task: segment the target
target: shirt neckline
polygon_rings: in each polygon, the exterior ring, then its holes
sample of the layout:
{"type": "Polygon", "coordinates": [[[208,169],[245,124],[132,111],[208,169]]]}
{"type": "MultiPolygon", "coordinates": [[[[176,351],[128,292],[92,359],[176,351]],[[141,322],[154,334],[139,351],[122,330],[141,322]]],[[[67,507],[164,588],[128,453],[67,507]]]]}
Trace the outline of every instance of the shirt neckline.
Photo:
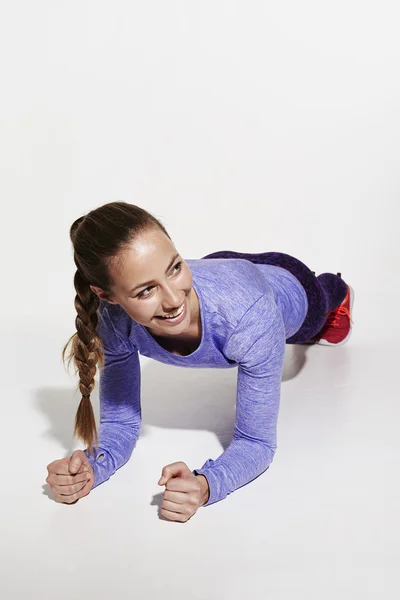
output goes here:
{"type": "Polygon", "coordinates": [[[156,347],[162,353],[169,357],[180,360],[186,360],[190,359],[199,353],[202,348],[205,336],[205,324],[203,303],[203,299],[199,290],[199,288],[192,278],[192,285],[197,295],[199,303],[199,307],[201,322],[201,326],[202,332],[201,339],[199,345],[196,350],[188,355],[183,356],[171,353],[167,350],[157,342],[149,332],[145,326],[141,326],[145,333],[145,334],[156,347]]]}

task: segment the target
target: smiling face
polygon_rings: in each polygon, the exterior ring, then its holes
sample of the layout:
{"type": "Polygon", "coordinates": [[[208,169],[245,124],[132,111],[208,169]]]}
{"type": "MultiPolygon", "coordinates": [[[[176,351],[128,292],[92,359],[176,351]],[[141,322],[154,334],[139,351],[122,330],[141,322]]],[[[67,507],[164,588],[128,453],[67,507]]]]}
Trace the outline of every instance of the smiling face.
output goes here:
{"type": "Polygon", "coordinates": [[[113,304],[120,304],[134,321],[148,328],[151,333],[160,336],[176,336],[186,331],[197,322],[199,310],[198,298],[192,286],[192,273],[170,239],[160,230],[152,228],[145,230],[138,235],[132,245],[120,255],[119,265],[110,267],[112,279],[114,283],[112,296],[106,295],[104,291],[94,286],[89,286],[99,297],[113,304]]]}

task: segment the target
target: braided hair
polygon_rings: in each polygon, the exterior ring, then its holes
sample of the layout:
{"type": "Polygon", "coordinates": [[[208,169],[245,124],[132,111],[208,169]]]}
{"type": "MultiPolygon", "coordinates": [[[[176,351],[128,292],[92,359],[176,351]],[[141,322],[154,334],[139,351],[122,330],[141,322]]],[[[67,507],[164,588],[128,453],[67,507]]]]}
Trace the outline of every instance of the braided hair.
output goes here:
{"type": "Polygon", "coordinates": [[[170,238],[161,222],[148,212],[138,206],[123,202],[111,202],[101,206],[74,221],[70,228],[70,237],[73,247],[75,264],[77,269],[73,279],[76,293],[74,304],[77,314],[75,321],[76,332],[69,338],[62,351],[62,359],[65,364],[67,347],[72,345],[68,358],[68,368],[72,359],[76,368],[75,374],[79,373],[78,387],[82,397],[75,418],[74,436],[82,439],[88,445],[89,453],[94,454],[93,445],[98,446],[98,436],[93,409],[90,398],[91,393],[95,386],[95,376],[98,364],[101,371],[104,367],[104,351],[101,339],[97,332],[98,318],[98,311],[101,301],[100,297],[89,286],[97,286],[111,296],[113,288],[113,282],[110,272],[110,266],[118,263],[124,250],[132,244],[138,234],[150,228],[159,228],[170,238]]]}

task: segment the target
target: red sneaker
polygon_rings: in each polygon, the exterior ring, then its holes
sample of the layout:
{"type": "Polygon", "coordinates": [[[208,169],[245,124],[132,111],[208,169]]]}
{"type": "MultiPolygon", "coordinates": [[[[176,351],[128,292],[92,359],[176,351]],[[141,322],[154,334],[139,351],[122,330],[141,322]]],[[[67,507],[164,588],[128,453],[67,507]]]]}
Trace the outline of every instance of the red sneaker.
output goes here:
{"type": "Polygon", "coordinates": [[[333,346],[342,345],[347,342],[351,334],[352,328],[352,321],[351,316],[354,299],[354,290],[349,286],[347,286],[347,293],[345,298],[341,305],[329,313],[326,323],[317,337],[317,343],[322,345],[333,346]]]}

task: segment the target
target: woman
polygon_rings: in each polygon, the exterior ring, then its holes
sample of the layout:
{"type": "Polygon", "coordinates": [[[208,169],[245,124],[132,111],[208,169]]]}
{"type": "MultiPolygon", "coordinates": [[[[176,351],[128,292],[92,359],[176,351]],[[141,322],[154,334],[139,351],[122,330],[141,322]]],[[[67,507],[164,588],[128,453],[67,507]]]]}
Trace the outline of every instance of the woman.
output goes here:
{"type": "Polygon", "coordinates": [[[272,462],[276,448],[276,433],[285,343],[316,343],[341,346],[350,337],[353,290],[337,275],[327,273],[317,276],[296,258],[280,253],[244,254],[225,251],[215,253],[198,260],[183,260],[162,224],[145,210],[123,202],[114,202],[99,207],[73,223],[70,233],[77,270],[74,278],[77,331],[63,348],[63,360],[68,346],[72,340],[71,355],[79,372],[82,397],[76,416],[75,432],[89,447],[48,465],[48,481],[57,501],[71,503],[86,495],[128,461],[138,438],[141,424],[139,354],[170,364],[186,367],[238,368],[236,416],[233,440],[217,460],[208,459],[202,468],[192,471],[182,462],[165,465],[158,483],[165,486],[161,514],[169,520],[186,521],[202,506],[218,501],[263,473],[272,462]],[[90,399],[97,363],[100,367],[100,429],[98,438],[90,399]]]}

